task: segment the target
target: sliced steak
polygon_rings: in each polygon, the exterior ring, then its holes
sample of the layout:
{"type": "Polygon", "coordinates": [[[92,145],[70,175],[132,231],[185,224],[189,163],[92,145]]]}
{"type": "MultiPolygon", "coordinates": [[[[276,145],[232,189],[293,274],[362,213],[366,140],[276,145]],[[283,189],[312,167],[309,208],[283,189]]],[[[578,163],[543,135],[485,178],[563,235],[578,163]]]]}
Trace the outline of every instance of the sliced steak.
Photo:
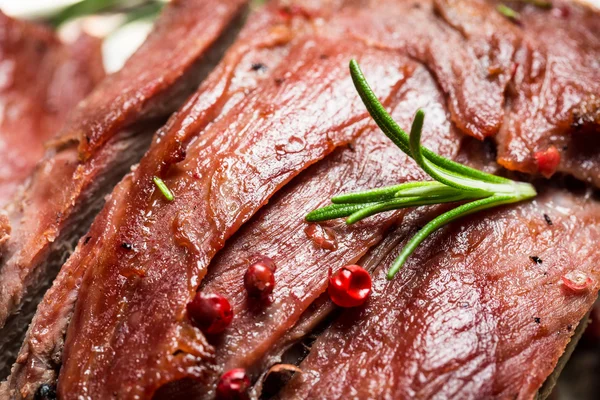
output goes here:
{"type": "Polygon", "coordinates": [[[523,44],[515,58],[516,67],[512,91],[508,92],[509,110],[506,123],[498,137],[498,162],[507,168],[529,173],[539,172],[547,176],[556,171],[564,172],[599,186],[600,180],[600,96],[600,12],[576,2],[553,1],[554,8],[550,10],[541,10],[532,6],[514,5],[520,12],[520,19],[524,37],[523,44]]]}
{"type": "Polygon", "coordinates": [[[45,157],[31,178],[27,187],[14,201],[9,210],[11,236],[4,244],[0,274],[0,352],[0,370],[7,374],[14,353],[39,298],[80,236],[88,228],[92,218],[101,207],[104,196],[141,156],[148,146],[152,135],[189,93],[196,89],[207,68],[214,63],[222,51],[220,47],[232,40],[227,31],[234,32],[234,20],[243,8],[244,0],[213,1],[185,0],[169,4],[157,22],[156,31],[120,71],[108,77],[79,105],[48,149],[45,157]]]}
{"type": "Polygon", "coordinates": [[[1,63],[0,102],[1,106],[0,131],[0,158],[2,162],[0,169],[0,207],[4,207],[11,200],[17,189],[32,172],[37,162],[43,157],[44,149],[43,144],[57,132],[65,121],[68,112],[76,106],[79,101],[89,93],[104,76],[100,44],[100,40],[86,35],[80,37],[75,43],[68,45],[61,42],[52,31],[40,25],[13,19],[0,12],[0,51],[1,63]]]}
{"type": "MultiPolygon", "coordinates": [[[[245,50],[254,43],[274,49],[266,55],[285,54],[279,65],[271,69],[272,78],[258,82],[257,89],[241,96],[226,94],[206,84],[175,118],[138,167],[121,185],[129,187],[126,201],[96,221],[115,232],[80,246],[74,257],[84,257],[76,265],[84,274],[72,319],[67,334],[58,386],[61,396],[68,399],[90,391],[101,397],[116,394],[121,397],[150,396],[163,385],[176,380],[202,379],[213,364],[212,349],[185,316],[185,306],[192,298],[211,259],[229,237],[263,205],[280,188],[301,171],[361,134],[368,127],[369,118],[355,91],[347,71],[347,60],[356,56],[374,76],[372,82],[386,104],[404,79],[404,59],[395,53],[371,48],[357,41],[323,37],[310,32],[313,20],[301,14],[283,19],[278,10],[267,10],[276,24],[262,26],[263,35],[239,47],[245,50]],[[176,195],[173,202],[166,201],[152,183],[152,175],[160,176],[176,195]],[[213,97],[224,107],[219,117],[212,122],[215,106],[204,101],[213,97]],[[130,243],[134,251],[126,252],[122,243],[130,243]]],[[[214,72],[220,82],[221,71],[233,71],[226,77],[242,79],[257,72],[237,68],[237,58],[227,56],[223,65],[214,72]]]]}
{"type": "Polygon", "coordinates": [[[389,248],[377,251],[389,254],[374,272],[373,294],[364,307],[348,310],[317,339],[309,355],[301,364],[302,373],[296,375],[280,396],[284,398],[432,398],[532,398],[552,371],[568,343],[577,325],[590,309],[596,297],[600,278],[596,263],[600,233],[600,204],[588,198],[577,197],[560,190],[549,189],[534,201],[479,214],[454,223],[428,238],[408,261],[401,274],[392,281],[384,279],[387,269],[406,241],[416,230],[410,226],[401,227],[395,234],[401,242],[397,247],[391,239],[384,244],[389,248]],[[592,278],[593,283],[583,291],[573,291],[562,279],[576,270],[592,278]],[[549,226],[545,214],[553,222],[549,226]]]}
{"type": "Polygon", "coordinates": [[[357,7],[355,14],[347,13],[345,19],[329,29],[345,31],[357,39],[382,47],[402,50],[427,65],[448,97],[448,105],[454,123],[465,133],[480,139],[494,135],[498,144],[498,162],[508,169],[549,176],[556,171],[564,172],[596,185],[600,185],[600,143],[597,137],[599,118],[600,69],[598,62],[600,55],[600,12],[576,2],[555,1],[551,10],[516,1],[507,3],[521,13],[518,24],[498,13],[496,7],[502,1],[472,0],[457,0],[407,1],[382,0],[377,3],[381,11],[375,16],[357,7]]]}
{"type": "MultiPolygon", "coordinates": [[[[217,372],[221,373],[232,368],[245,368],[256,373],[269,365],[286,332],[295,325],[301,315],[327,288],[328,272],[355,262],[371,247],[380,241],[393,223],[404,223],[404,211],[383,214],[349,227],[342,219],[321,224],[305,223],[304,216],[314,209],[327,204],[333,195],[375,187],[379,187],[410,181],[427,179],[426,175],[381,132],[373,126],[349,148],[341,149],[325,160],[309,169],[287,186],[250,222],[244,226],[212,263],[200,291],[225,295],[232,305],[235,317],[227,330],[221,335],[210,338],[216,350],[217,372]],[[276,265],[275,289],[269,300],[261,302],[248,297],[243,284],[243,276],[249,266],[263,257],[270,257],[276,265]]],[[[442,95],[427,70],[419,65],[413,75],[414,63],[407,61],[411,73],[393,100],[393,116],[403,126],[410,126],[415,108],[423,108],[427,113],[424,142],[430,149],[455,159],[461,142],[459,134],[452,128],[442,95]]],[[[213,398],[213,384],[204,398],[213,398]]]]}

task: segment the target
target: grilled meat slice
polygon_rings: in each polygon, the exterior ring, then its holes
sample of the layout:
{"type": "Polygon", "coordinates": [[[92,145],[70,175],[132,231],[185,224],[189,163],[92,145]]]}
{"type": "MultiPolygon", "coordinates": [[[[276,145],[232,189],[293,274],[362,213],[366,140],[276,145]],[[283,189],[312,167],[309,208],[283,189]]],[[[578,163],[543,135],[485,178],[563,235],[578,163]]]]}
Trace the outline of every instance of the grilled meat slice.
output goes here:
{"type": "Polygon", "coordinates": [[[507,168],[529,173],[539,172],[548,176],[557,171],[568,173],[579,179],[600,185],[600,106],[600,13],[576,2],[553,1],[553,10],[542,10],[531,6],[519,7],[524,42],[515,57],[515,72],[512,89],[507,93],[509,109],[506,122],[498,137],[498,161],[507,168]]]}
{"type": "Polygon", "coordinates": [[[401,275],[392,281],[385,281],[385,271],[415,227],[402,227],[394,234],[402,242],[395,247],[393,239],[386,242],[387,248],[379,251],[389,254],[375,271],[373,293],[364,307],[347,311],[317,339],[309,355],[300,365],[303,373],[295,376],[280,398],[313,398],[317,393],[324,398],[428,398],[435,396],[450,398],[532,398],[554,368],[579,322],[591,308],[598,291],[597,241],[600,237],[600,204],[588,198],[577,197],[560,190],[549,189],[534,201],[476,215],[452,224],[430,237],[408,262],[401,275]],[[593,279],[593,284],[581,291],[573,291],[562,279],[577,270],[593,279]],[[548,225],[544,213],[551,219],[553,225],[548,225]]]}
{"type": "MultiPolygon", "coordinates": [[[[212,263],[200,288],[201,292],[218,293],[226,296],[232,305],[235,317],[227,330],[214,341],[217,365],[214,382],[221,372],[234,368],[244,368],[257,374],[271,364],[283,342],[287,342],[283,335],[296,324],[301,314],[326,290],[328,273],[341,267],[355,262],[371,247],[380,241],[393,223],[408,223],[404,219],[405,211],[379,215],[349,227],[341,220],[318,224],[304,222],[304,216],[314,209],[327,204],[329,198],[336,194],[395,184],[406,181],[427,179],[424,173],[374,126],[348,148],[341,149],[322,162],[312,167],[283,189],[253,220],[243,227],[212,263]],[[247,268],[262,257],[270,257],[277,266],[275,289],[268,302],[249,299],[242,280],[247,268]]],[[[392,101],[393,117],[403,125],[409,125],[416,107],[421,107],[427,111],[425,144],[435,151],[454,159],[457,155],[461,140],[459,134],[451,125],[442,94],[426,69],[419,65],[413,74],[414,63],[407,61],[411,74],[392,101]]],[[[209,385],[205,398],[212,398],[215,385],[209,385]]]]}
{"type": "Polygon", "coordinates": [[[68,113],[104,76],[100,46],[100,40],[86,35],[81,36],[75,43],[68,45],[61,42],[52,31],[40,25],[13,19],[0,12],[0,51],[2,63],[0,90],[0,101],[2,105],[2,118],[0,118],[0,158],[2,162],[0,169],[0,207],[4,207],[11,200],[17,189],[32,172],[36,164],[44,154],[44,142],[52,137],[63,124],[68,113]]]}
{"type": "Polygon", "coordinates": [[[199,81],[221,53],[220,47],[232,40],[226,32],[235,33],[234,21],[243,9],[244,0],[213,1],[183,0],[168,5],[158,21],[155,31],[119,72],[108,77],[84,100],[79,104],[47,151],[45,158],[32,176],[28,185],[9,209],[11,236],[5,241],[0,272],[0,328],[1,369],[6,373],[13,360],[11,354],[17,346],[39,298],[78,239],[86,230],[92,218],[102,205],[104,196],[140,157],[148,147],[152,135],[179,103],[183,103],[187,94],[196,89],[199,81]]]}

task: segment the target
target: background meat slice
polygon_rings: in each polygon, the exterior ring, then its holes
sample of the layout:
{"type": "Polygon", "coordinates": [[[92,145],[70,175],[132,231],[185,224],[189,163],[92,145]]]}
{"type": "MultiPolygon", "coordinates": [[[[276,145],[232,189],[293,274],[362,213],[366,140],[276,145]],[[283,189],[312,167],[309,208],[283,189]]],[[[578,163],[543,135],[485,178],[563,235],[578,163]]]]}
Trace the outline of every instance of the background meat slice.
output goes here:
{"type": "Polygon", "coordinates": [[[504,93],[510,80],[514,54],[520,43],[520,29],[494,10],[494,6],[483,1],[475,0],[457,1],[447,0],[431,1],[380,0],[373,3],[378,13],[372,13],[359,7],[341,17],[339,21],[328,28],[333,31],[342,31],[358,40],[380,47],[397,49],[413,57],[427,66],[446,95],[448,107],[453,122],[465,133],[480,139],[497,134],[504,119],[504,93]]]}
{"type": "Polygon", "coordinates": [[[222,53],[222,46],[230,42],[235,29],[236,16],[241,14],[245,0],[212,1],[196,0],[184,0],[173,3],[166,7],[156,26],[156,31],[120,71],[110,76],[79,104],[48,149],[44,160],[36,170],[25,190],[15,200],[9,211],[12,232],[9,240],[5,242],[0,277],[0,367],[6,374],[17,346],[39,298],[78,239],[86,230],[93,217],[103,204],[104,196],[141,156],[148,146],[152,135],[189,93],[196,89],[207,68],[213,65],[222,53]]]}
{"type": "Polygon", "coordinates": [[[44,142],[52,137],[64,123],[67,114],[104,76],[100,46],[100,40],[89,36],[83,36],[76,42],[70,45],[63,44],[50,30],[38,25],[13,19],[0,12],[0,103],[1,107],[0,130],[0,207],[4,207],[12,198],[18,188],[30,174],[44,153],[44,142]]]}
{"type": "MultiPolygon", "coordinates": [[[[280,398],[312,398],[316,395],[328,398],[429,398],[435,395],[450,398],[532,398],[555,366],[579,322],[587,313],[595,300],[600,276],[596,262],[598,249],[595,244],[600,237],[599,204],[590,198],[577,197],[561,190],[549,189],[534,201],[476,215],[450,225],[429,238],[409,260],[403,271],[391,282],[385,280],[385,272],[402,246],[396,247],[374,273],[373,294],[364,307],[345,311],[339,319],[318,338],[309,355],[301,364],[302,374],[297,373],[280,398]],[[581,291],[572,291],[563,281],[564,275],[575,271],[582,272],[592,279],[592,285],[581,291]],[[553,222],[548,226],[544,214],[553,222]]],[[[414,232],[414,228],[404,226],[395,233],[404,241],[414,232]]]]}
{"type": "Polygon", "coordinates": [[[600,141],[598,137],[600,128],[600,13],[576,2],[553,1],[553,9],[545,10],[529,6],[520,8],[523,43],[515,58],[514,88],[508,93],[509,112],[506,123],[498,137],[498,161],[507,168],[530,173],[541,173],[549,177],[555,171],[565,172],[586,181],[600,186],[600,141]]]}

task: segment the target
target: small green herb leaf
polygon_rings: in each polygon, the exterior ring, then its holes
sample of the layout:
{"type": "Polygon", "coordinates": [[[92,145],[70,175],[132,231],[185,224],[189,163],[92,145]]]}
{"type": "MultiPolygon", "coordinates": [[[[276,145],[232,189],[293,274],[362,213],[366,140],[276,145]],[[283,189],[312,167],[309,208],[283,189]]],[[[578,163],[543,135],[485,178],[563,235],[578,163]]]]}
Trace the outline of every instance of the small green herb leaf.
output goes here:
{"type": "Polygon", "coordinates": [[[498,4],[496,8],[497,11],[504,16],[516,22],[520,21],[520,15],[518,12],[504,4],[498,4]]]}
{"type": "Polygon", "coordinates": [[[154,176],[153,181],[157,187],[168,201],[173,201],[174,199],[173,193],[170,190],[161,178],[154,176]]]}

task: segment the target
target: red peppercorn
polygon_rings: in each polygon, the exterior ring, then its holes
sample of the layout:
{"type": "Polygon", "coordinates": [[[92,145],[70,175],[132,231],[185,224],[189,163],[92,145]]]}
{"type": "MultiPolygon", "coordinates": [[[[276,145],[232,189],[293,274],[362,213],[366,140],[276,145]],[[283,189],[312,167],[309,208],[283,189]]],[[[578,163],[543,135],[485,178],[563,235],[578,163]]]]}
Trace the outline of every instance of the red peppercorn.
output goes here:
{"type": "Polygon", "coordinates": [[[233,317],[233,312],[229,301],[223,296],[216,294],[210,294],[198,292],[190,303],[186,306],[189,317],[196,326],[205,333],[210,334],[215,334],[223,332],[230,323],[233,317]]]}
{"type": "Polygon", "coordinates": [[[274,272],[276,267],[272,260],[268,258],[265,258],[251,265],[247,270],[244,276],[244,286],[249,296],[263,299],[269,296],[272,292],[275,285],[274,272]]]}
{"type": "Polygon", "coordinates": [[[329,278],[328,293],[332,301],[337,305],[343,307],[355,307],[363,304],[371,293],[372,283],[369,273],[363,268],[357,265],[348,265],[339,270],[329,278]]]}
{"type": "Polygon", "coordinates": [[[589,287],[593,284],[593,280],[589,276],[584,273],[580,271],[571,271],[561,277],[563,285],[572,292],[577,293],[581,293],[588,290],[589,287]]]}
{"type": "Polygon", "coordinates": [[[249,399],[248,390],[250,386],[250,381],[244,369],[240,368],[236,368],[224,373],[221,377],[217,385],[216,396],[218,400],[245,400],[249,399]]]}
{"type": "Polygon", "coordinates": [[[557,148],[552,145],[547,150],[543,151],[539,151],[534,154],[535,159],[537,164],[538,170],[542,175],[548,178],[553,175],[557,168],[560,162],[561,158],[560,154],[557,148]]]}

